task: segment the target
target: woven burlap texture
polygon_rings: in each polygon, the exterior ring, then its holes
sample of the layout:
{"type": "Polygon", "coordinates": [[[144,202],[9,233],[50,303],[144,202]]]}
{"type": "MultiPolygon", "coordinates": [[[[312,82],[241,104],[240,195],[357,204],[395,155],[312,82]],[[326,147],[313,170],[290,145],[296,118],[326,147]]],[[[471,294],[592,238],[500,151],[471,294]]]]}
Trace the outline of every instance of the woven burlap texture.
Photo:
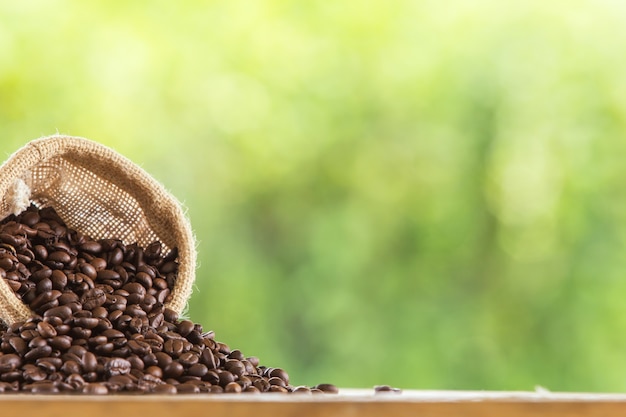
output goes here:
{"type": "MultiPolygon", "coordinates": [[[[40,207],[53,207],[68,226],[96,239],[112,238],[120,239],[126,244],[137,243],[144,247],[157,240],[162,242],[164,254],[174,247],[178,248],[179,273],[167,306],[180,314],[186,306],[195,279],[196,257],[195,241],[190,224],[179,202],[157,181],[130,160],[107,147],[84,138],[55,135],[34,140],[13,154],[0,168],[0,219],[20,212],[32,202],[40,207]]],[[[8,324],[28,319],[33,313],[19,300],[5,281],[0,278],[0,319],[8,324]]]]}

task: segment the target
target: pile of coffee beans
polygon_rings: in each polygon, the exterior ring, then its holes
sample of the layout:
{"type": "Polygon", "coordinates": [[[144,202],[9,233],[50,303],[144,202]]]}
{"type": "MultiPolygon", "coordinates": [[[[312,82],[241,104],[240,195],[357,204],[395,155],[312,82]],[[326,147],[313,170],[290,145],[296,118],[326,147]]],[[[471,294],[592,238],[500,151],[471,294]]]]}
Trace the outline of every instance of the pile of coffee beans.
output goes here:
{"type": "Polygon", "coordinates": [[[39,208],[32,206],[21,214],[10,216],[0,222],[0,277],[6,281],[16,294],[34,313],[33,318],[0,328],[0,392],[63,393],[103,394],[112,393],[157,393],[161,394],[224,393],[337,393],[337,388],[329,383],[311,387],[290,385],[288,375],[283,369],[261,366],[257,357],[246,357],[241,352],[215,340],[214,333],[188,320],[180,320],[176,312],[165,307],[176,279],[178,267],[176,249],[164,255],[160,242],[154,242],[145,248],[113,239],[94,240],[68,227],[52,208],[39,208]]]}

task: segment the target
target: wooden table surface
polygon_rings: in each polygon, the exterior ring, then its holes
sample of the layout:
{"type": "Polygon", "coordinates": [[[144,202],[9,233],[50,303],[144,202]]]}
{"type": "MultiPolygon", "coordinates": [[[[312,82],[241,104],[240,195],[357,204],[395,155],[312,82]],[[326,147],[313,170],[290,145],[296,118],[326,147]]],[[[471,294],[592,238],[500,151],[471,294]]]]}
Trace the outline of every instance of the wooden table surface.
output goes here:
{"type": "Polygon", "coordinates": [[[299,417],[326,416],[392,417],[399,416],[437,417],[466,416],[513,417],[568,416],[626,416],[626,394],[604,394],[525,392],[451,391],[405,391],[399,393],[374,394],[373,390],[355,390],[343,389],[338,395],[226,394],[157,396],[153,395],[136,396],[126,395],[88,396],[9,394],[0,394],[0,416],[66,417],[76,415],[91,417],[184,417],[207,416],[252,416],[256,417],[293,416],[299,417]]]}

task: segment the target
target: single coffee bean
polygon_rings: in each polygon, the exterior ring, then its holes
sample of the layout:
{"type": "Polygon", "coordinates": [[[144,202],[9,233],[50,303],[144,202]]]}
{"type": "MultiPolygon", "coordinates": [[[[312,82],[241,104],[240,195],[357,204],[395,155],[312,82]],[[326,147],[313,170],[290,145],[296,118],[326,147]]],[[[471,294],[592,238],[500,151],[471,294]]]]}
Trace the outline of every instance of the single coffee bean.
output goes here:
{"type": "Polygon", "coordinates": [[[48,342],[45,338],[40,335],[38,335],[29,341],[28,346],[31,350],[32,349],[40,347],[45,346],[49,343],[48,342]]]}
{"type": "Polygon", "coordinates": [[[66,287],[68,283],[68,279],[66,274],[63,271],[59,270],[54,270],[52,273],[51,278],[52,284],[52,288],[56,290],[63,291],[66,287]]]}
{"type": "Polygon", "coordinates": [[[96,357],[94,353],[88,351],[87,350],[82,357],[82,362],[81,364],[83,368],[86,372],[92,372],[96,370],[98,362],[96,357]]]}
{"type": "Polygon", "coordinates": [[[185,352],[180,355],[178,359],[181,364],[186,367],[189,367],[198,363],[200,357],[196,354],[191,352],[185,352]]]}
{"type": "Polygon", "coordinates": [[[55,394],[59,392],[59,389],[56,383],[52,382],[43,381],[24,386],[32,393],[35,394],[55,394]]]}
{"type": "Polygon", "coordinates": [[[95,288],[89,290],[85,292],[81,298],[81,302],[84,309],[91,310],[95,308],[103,305],[107,300],[105,292],[99,288],[95,288]]]}
{"type": "Polygon", "coordinates": [[[24,359],[28,360],[29,361],[33,361],[39,358],[45,357],[50,355],[52,353],[52,349],[50,346],[46,345],[44,346],[37,347],[35,348],[30,350],[24,355],[24,359]]]}
{"type": "Polygon", "coordinates": [[[154,393],[169,395],[176,394],[177,392],[177,387],[171,384],[159,384],[161,385],[156,385],[153,390],[154,393]]]}
{"type": "Polygon", "coordinates": [[[315,386],[315,388],[320,390],[326,393],[335,393],[335,394],[339,392],[338,388],[334,385],[325,383],[323,383],[315,386]]]}
{"type": "Polygon", "coordinates": [[[32,365],[25,365],[24,368],[23,377],[25,381],[30,382],[34,382],[43,381],[46,379],[47,373],[42,369],[36,366],[32,365]]]}
{"type": "Polygon", "coordinates": [[[269,376],[272,377],[277,377],[284,381],[285,385],[288,385],[289,381],[289,377],[287,373],[282,369],[278,368],[274,368],[274,369],[270,371],[269,376]]]}
{"type": "MultiPolygon", "coordinates": [[[[14,352],[21,356],[23,356],[26,351],[27,351],[28,345],[26,341],[20,337],[16,336],[14,336],[9,338],[8,342],[10,346],[14,352]]],[[[0,364],[0,372],[2,372],[2,368],[0,364]]]]}
{"type": "Polygon", "coordinates": [[[243,363],[238,360],[234,359],[228,359],[224,365],[225,369],[233,374],[233,375],[240,376],[244,375],[245,371],[245,365],[241,364],[243,363]]]}
{"type": "Polygon", "coordinates": [[[224,387],[228,384],[235,381],[235,377],[231,372],[224,370],[220,372],[219,371],[218,377],[219,375],[219,385],[223,386],[224,387]]]}
{"type": "Polygon", "coordinates": [[[224,392],[227,393],[241,393],[242,391],[242,389],[240,385],[235,382],[229,382],[224,388],[224,392]]]}
{"type": "Polygon", "coordinates": [[[84,394],[95,395],[104,395],[108,394],[108,389],[104,384],[100,383],[88,383],[83,386],[82,391],[84,394]]]}
{"type": "Polygon", "coordinates": [[[179,332],[181,336],[185,337],[191,333],[194,329],[194,323],[188,320],[184,320],[179,323],[177,327],[179,332]]]}
{"type": "Polygon", "coordinates": [[[200,363],[196,363],[196,364],[191,365],[187,371],[188,375],[202,377],[206,375],[208,371],[208,369],[206,365],[200,363]]]}
{"type": "Polygon", "coordinates": [[[72,314],[72,310],[69,306],[65,305],[59,305],[61,306],[54,307],[49,309],[44,312],[43,316],[46,317],[58,317],[64,320],[70,319],[72,314]]]}
{"type": "Polygon", "coordinates": [[[184,383],[176,386],[177,390],[177,393],[182,394],[193,394],[198,393],[200,392],[200,388],[196,385],[189,383],[184,383]]]}
{"type": "Polygon", "coordinates": [[[47,322],[42,322],[44,321],[37,323],[37,331],[40,333],[41,337],[47,338],[51,338],[57,335],[56,329],[49,323],[47,322]]]}
{"type": "Polygon", "coordinates": [[[376,394],[383,393],[401,393],[401,390],[397,388],[394,388],[388,385],[378,385],[373,387],[376,394]]]}
{"type": "Polygon", "coordinates": [[[206,365],[208,369],[215,369],[218,365],[218,363],[215,358],[213,353],[210,349],[206,348],[208,349],[204,349],[201,355],[201,363],[205,364],[206,365]]]}
{"type": "Polygon", "coordinates": [[[71,257],[67,252],[61,251],[55,251],[51,253],[49,253],[47,260],[60,263],[65,264],[69,263],[71,261],[71,257]]]}
{"type": "Polygon", "coordinates": [[[179,362],[171,362],[171,363],[164,367],[163,370],[164,376],[168,378],[179,378],[184,372],[183,364],[182,366],[179,362]]]}
{"type": "Polygon", "coordinates": [[[22,365],[22,361],[21,357],[16,354],[6,354],[1,356],[0,357],[0,373],[7,373],[13,371],[22,365]]]}

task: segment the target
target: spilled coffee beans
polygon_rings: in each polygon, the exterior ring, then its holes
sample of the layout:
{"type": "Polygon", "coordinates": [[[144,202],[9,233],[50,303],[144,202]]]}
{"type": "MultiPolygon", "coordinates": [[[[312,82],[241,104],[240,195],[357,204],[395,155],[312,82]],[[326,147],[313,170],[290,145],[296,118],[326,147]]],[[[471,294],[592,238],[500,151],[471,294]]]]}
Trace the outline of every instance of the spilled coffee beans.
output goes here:
{"type": "Polygon", "coordinates": [[[0,224],[0,277],[8,283],[15,293],[35,314],[30,320],[11,324],[0,331],[0,392],[61,393],[81,393],[95,395],[124,392],[169,394],[266,392],[293,393],[338,392],[332,384],[321,384],[313,388],[290,385],[288,375],[283,369],[260,366],[257,357],[245,357],[241,352],[215,340],[213,331],[205,332],[200,325],[187,320],[179,320],[177,313],[165,307],[176,279],[178,266],[176,249],[163,255],[161,243],[155,242],[143,248],[135,244],[126,245],[115,239],[93,240],[77,231],[67,227],[52,208],[39,209],[32,206],[19,215],[6,217],[0,224]]]}

